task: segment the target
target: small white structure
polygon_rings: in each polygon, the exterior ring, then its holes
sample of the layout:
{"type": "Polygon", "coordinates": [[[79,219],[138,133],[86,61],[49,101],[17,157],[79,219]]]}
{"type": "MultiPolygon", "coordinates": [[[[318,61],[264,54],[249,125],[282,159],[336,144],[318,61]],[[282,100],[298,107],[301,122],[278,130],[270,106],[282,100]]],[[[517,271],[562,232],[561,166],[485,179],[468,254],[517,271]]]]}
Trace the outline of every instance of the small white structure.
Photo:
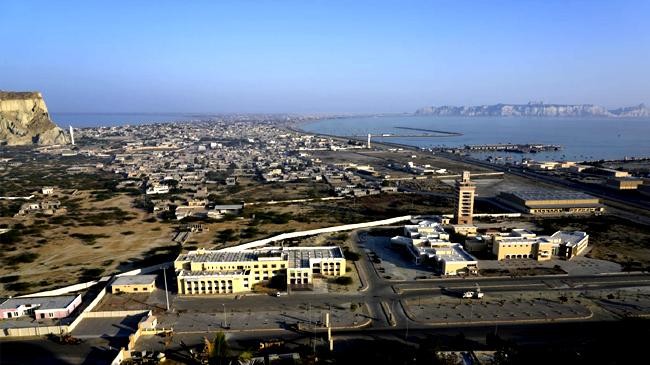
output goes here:
{"type": "Polygon", "coordinates": [[[49,186],[45,186],[44,188],[43,186],[41,190],[43,195],[52,195],[54,192],[54,187],[49,186]]]}
{"type": "Polygon", "coordinates": [[[71,142],[72,145],[75,145],[74,135],[73,128],[74,127],[70,126],[69,127],[71,142]]]}
{"type": "Polygon", "coordinates": [[[64,318],[71,314],[81,303],[81,294],[74,296],[57,296],[43,297],[21,298],[10,298],[0,304],[0,318],[4,319],[28,316],[32,316],[36,319],[55,319],[64,318]]]}
{"type": "Polygon", "coordinates": [[[148,195],[161,194],[165,194],[169,193],[169,186],[161,184],[154,184],[146,190],[146,194],[148,195]]]}

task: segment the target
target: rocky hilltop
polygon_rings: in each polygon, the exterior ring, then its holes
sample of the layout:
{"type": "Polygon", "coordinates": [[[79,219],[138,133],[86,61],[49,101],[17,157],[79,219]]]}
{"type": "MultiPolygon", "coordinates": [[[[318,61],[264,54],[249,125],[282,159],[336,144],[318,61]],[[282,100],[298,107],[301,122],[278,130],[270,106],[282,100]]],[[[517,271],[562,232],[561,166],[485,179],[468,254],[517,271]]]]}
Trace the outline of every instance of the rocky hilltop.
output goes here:
{"type": "Polygon", "coordinates": [[[0,144],[13,145],[28,145],[37,144],[41,145],[62,144],[68,143],[68,139],[63,130],[50,120],[48,111],[42,96],[40,92],[10,92],[0,91],[0,144]]]}
{"type": "Polygon", "coordinates": [[[636,106],[609,110],[600,106],[588,104],[573,105],[559,104],[546,104],[539,102],[531,102],[527,104],[503,104],[472,106],[450,106],[428,107],[418,109],[415,114],[420,115],[449,116],[467,116],[469,117],[480,116],[506,117],[510,116],[533,117],[646,117],[650,116],[650,110],[643,104],[636,106]]]}

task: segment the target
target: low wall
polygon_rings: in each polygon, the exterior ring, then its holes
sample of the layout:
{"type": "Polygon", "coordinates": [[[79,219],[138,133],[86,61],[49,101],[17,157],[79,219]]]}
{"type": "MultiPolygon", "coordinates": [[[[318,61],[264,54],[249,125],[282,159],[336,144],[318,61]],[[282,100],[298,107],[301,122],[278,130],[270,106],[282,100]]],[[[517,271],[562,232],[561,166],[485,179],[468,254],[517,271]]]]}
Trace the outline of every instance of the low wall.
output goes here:
{"type": "Polygon", "coordinates": [[[62,332],[67,332],[68,326],[42,326],[38,327],[11,328],[0,330],[0,337],[11,337],[34,336],[41,336],[49,334],[59,334],[62,332]]]}
{"type": "Polygon", "coordinates": [[[329,227],[311,230],[296,232],[285,233],[265,239],[260,240],[232,247],[222,249],[217,251],[227,252],[231,252],[259,247],[267,245],[270,243],[288,239],[310,236],[325,233],[329,233],[373,227],[377,226],[388,225],[400,222],[411,220],[413,216],[407,215],[409,216],[403,216],[382,220],[363,223],[345,225],[329,227]]]}
{"type": "Polygon", "coordinates": [[[160,270],[168,268],[172,266],[173,262],[168,262],[162,264],[154,265],[149,267],[138,269],[133,270],[115,275],[116,277],[129,276],[137,275],[142,274],[146,274],[160,270]]]}
{"type": "Polygon", "coordinates": [[[77,284],[57,289],[30,294],[19,296],[17,297],[20,298],[40,297],[47,296],[53,296],[64,295],[69,293],[74,292],[85,290],[92,286],[96,285],[100,281],[91,281],[83,283],[77,284]]]}
{"type": "Polygon", "coordinates": [[[271,201],[255,202],[245,203],[244,206],[259,205],[265,205],[286,204],[297,203],[317,201],[321,201],[342,200],[347,198],[345,197],[340,197],[335,197],[312,198],[301,199],[285,200],[275,201],[271,201]]]}
{"type": "Polygon", "coordinates": [[[150,312],[150,310],[126,310],[124,311],[103,311],[91,312],[85,313],[84,318],[97,318],[118,317],[122,317],[139,315],[150,312]]]}

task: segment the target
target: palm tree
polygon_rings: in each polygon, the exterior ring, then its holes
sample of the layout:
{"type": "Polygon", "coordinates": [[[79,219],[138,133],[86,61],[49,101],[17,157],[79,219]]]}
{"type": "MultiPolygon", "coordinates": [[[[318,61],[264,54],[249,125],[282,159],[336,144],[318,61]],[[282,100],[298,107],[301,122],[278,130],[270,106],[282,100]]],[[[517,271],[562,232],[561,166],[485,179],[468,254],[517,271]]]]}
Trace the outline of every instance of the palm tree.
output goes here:
{"type": "Polygon", "coordinates": [[[205,345],[204,352],[207,357],[209,364],[216,364],[220,365],[225,364],[229,356],[229,346],[227,342],[225,334],[222,332],[217,332],[213,340],[211,341],[204,337],[204,341],[205,345]]]}

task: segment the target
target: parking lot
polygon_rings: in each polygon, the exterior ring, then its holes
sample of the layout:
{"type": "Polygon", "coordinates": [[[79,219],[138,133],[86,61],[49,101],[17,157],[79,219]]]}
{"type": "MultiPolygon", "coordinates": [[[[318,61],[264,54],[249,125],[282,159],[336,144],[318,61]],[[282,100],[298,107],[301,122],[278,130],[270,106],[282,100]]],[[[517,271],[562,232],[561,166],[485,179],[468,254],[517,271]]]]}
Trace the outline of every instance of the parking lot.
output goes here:
{"type": "Polygon", "coordinates": [[[398,250],[391,247],[390,241],[390,237],[374,236],[368,235],[366,241],[361,245],[364,249],[375,269],[385,280],[410,280],[439,277],[431,269],[423,265],[417,265],[408,257],[398,250]]]}
{"type": "Polygon", "coordinates": [[[441,298],[434,298],[413,299],[403,302],[410,315],[415,321],[424,323],[441,324],[513,321],[540,320],[556,320],[588,317],[593,313],[579,300],[574,299],[565,301],[542,298],[501,298],[497,297],[485,300],[441,298]]]}
{"type": "Polygon", "coordinates": [[[246,308],[217,305],[209,312],[200,312],[166,313],[158,315],[159,327],[172,328],[177,332],[210,331],[228,327],[233,330],[262,329],[289,328],[300,323],[301,325],[321,323],[325,313],[329,313],[331,327],[343,327],[354,326],[365,321],[368,317],[365,306],[354,303],[343,303],[339,305],[323,305],[315,306],[303,305],[286,307],[282,309],[274,308],[246,308]]]}

